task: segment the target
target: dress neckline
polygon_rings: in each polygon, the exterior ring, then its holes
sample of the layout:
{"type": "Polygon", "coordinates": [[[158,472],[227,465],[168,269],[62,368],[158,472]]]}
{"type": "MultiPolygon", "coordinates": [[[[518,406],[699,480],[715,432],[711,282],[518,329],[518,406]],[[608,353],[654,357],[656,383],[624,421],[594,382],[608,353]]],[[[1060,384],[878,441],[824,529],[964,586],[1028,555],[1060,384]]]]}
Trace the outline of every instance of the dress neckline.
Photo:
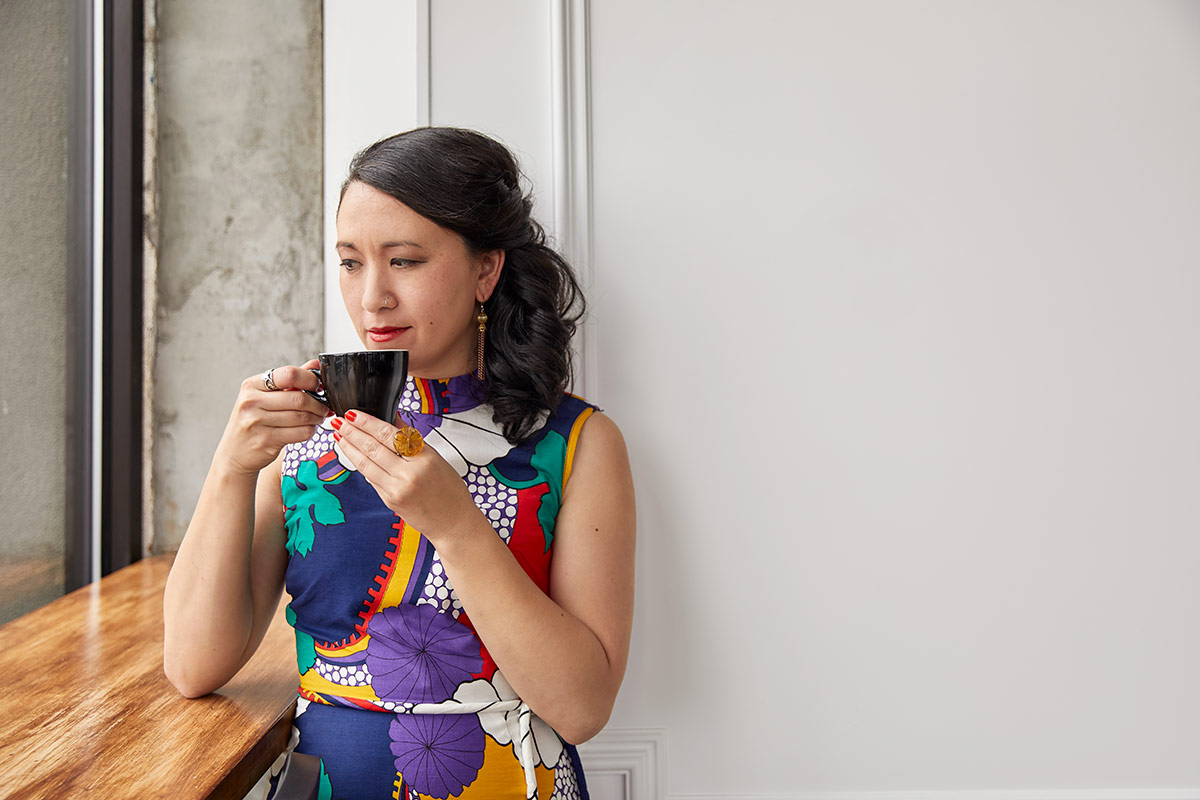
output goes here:
{"type": "Polygon", "coordinates": [[[399,404],[399,411],[408,413],[442,415],[468,411],[486,402],[488,394],[488,383],[476,377],[473,371],[465,374],[443,379],[434,379],[409,376],[399,404]]]}

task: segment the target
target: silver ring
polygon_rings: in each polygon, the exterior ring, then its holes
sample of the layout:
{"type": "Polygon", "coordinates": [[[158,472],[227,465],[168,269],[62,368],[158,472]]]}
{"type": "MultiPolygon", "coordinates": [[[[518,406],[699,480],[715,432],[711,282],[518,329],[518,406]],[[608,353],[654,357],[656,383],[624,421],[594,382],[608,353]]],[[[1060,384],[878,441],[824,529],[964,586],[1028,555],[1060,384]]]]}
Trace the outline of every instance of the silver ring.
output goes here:
{"type": "Polygon", "coordinates": [[[263,383],[268,391],[276,391],[280,388],[273,382],[273,368],[264,373],[262,376],[263,383]]]}

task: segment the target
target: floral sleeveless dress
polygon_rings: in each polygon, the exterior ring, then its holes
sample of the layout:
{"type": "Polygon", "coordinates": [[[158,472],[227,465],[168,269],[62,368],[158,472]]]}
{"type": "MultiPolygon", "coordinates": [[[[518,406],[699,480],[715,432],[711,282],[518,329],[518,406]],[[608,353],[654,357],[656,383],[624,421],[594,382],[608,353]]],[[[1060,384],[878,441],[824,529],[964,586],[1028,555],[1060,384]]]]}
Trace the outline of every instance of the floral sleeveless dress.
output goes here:
{"type": "MultiPolygon", "coordinates": [[[[566,743],[516,695],[480,641],[430,542],[384,505],[379,496],[341,452],[326,421],[309,441],[287,446],[281,475],[289,560],[286,573],[287,619],[294,626],[300,683],[291,750],[320,757],[320,800],[417,800],[421,798],[538,798],[542,800],[586,800],[588,795],[576,748],[566,743]]],[[[555,522],[581,427],[595,407],[570,394],[533,434],[514,447],[501,434],[484,399],[484,387],[472,374],[440,382],[410,378],[398,411],[462,475],[476,503],[532,580],[547,594],[555,522]]]]}

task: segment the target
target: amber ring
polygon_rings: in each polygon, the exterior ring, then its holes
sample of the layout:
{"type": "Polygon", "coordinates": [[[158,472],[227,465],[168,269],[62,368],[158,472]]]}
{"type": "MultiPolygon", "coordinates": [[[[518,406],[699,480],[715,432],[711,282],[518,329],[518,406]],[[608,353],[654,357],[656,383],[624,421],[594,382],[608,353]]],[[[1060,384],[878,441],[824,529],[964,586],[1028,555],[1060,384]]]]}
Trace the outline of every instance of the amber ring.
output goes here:
{"type": "Polygon", "coordinates": [[[420,453],[424,444],[423,438],[417,430],[410,426],[403,426],[395,433],[393,444],[395,452],[401,457],[413,457],[420,453]]]}

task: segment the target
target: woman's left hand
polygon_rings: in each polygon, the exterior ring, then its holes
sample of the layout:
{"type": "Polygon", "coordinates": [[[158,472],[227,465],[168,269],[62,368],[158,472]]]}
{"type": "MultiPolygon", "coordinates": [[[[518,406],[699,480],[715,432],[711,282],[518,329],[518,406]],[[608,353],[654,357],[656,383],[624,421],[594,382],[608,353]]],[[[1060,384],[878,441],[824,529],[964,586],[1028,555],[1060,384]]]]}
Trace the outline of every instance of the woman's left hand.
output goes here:
{"type": "Polygon", "coordinates": [[[354,410],[334,420],[335,438],[360,473],[377,491],[384,503],[410,526],[429,538],[435,547],[447,538],[463,535],[480,514],[462,478],[428,442],[416,456],[402,457],[395,451],[394,438],[399,429],[360,410],[354,410]]]}

